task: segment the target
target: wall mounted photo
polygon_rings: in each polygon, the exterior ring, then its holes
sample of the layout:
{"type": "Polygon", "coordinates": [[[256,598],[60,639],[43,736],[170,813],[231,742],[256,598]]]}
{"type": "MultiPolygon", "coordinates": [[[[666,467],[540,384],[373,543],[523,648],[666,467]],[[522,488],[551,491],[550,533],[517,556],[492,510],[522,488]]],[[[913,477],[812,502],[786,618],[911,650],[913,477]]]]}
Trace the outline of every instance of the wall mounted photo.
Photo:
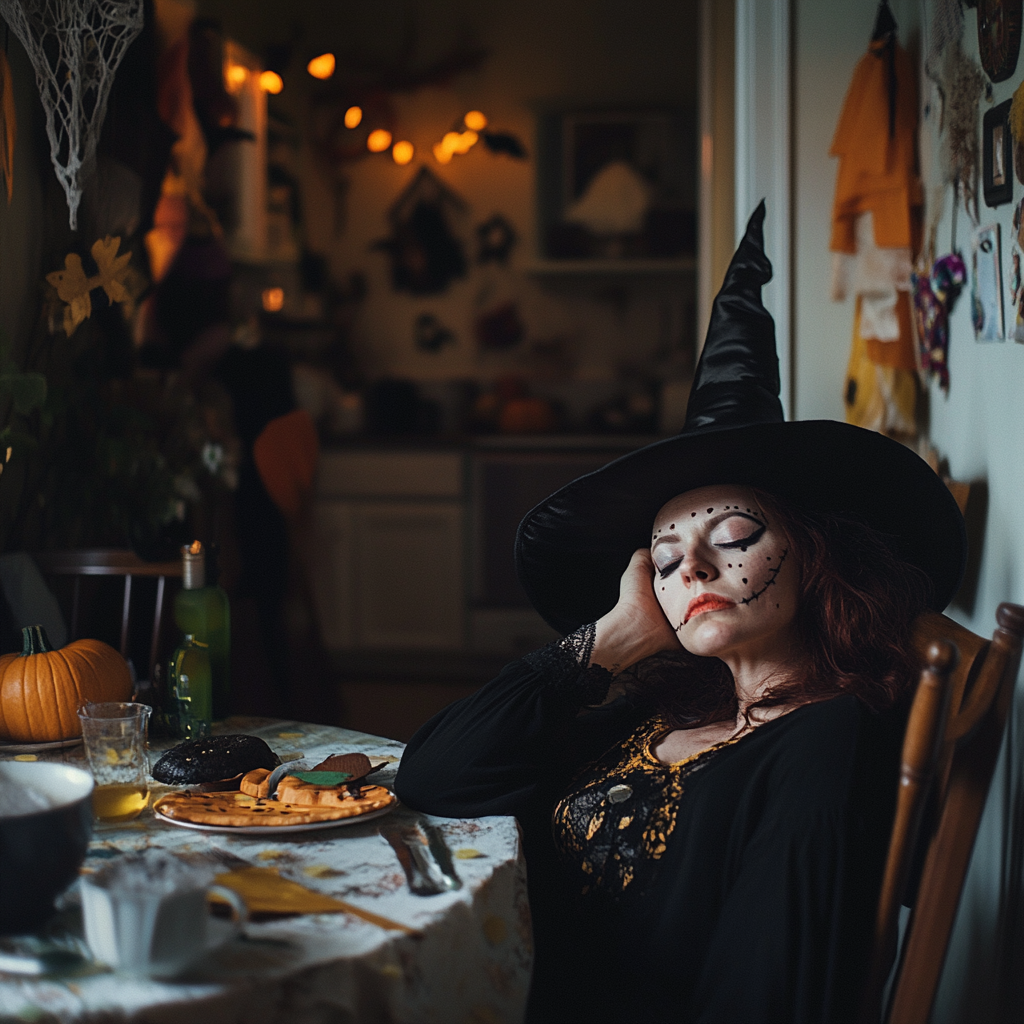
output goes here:
{"type": "Polygon", "coordinates": [[[692,114],[668,111],[579,111],[544,114],[539,119],[538,188],[542,257],[557,260],[660,260],[693,257],[696,246],[696,216],[694,211],[696,156],[692,114]]]}
{"type": "Polygon", "coordinates": [[[1010,132],[1009,121],[1011,101],[1007,100],[985,113],[983,121],[983,188],[986,205],[994,207],[1013,201],[1013,180],[1012,161],[1013,143],[1010,132]]]}
{"type": "Polygon", "coordinates": [[[1004,320],[1000,244],[1000,227],[997,223],[978,229],[974,234],[972,242],[973,256],[972,293],[972,319],[977,341],[1001,341],[1004,337],[1004,320]]]}

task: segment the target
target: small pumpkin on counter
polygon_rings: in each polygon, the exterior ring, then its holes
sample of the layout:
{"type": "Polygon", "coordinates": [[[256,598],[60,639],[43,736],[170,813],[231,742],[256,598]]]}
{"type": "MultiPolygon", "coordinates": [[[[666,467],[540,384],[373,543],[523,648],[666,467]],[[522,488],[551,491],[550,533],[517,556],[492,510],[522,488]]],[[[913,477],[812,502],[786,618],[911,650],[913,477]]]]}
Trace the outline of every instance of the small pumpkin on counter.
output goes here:
{"type": "Polygon", "coordinates": [[[131,676],[126,662],[116,650],[101,641],[90,639],[76,640],[57,650],[52,647],[42,626],[24,627],[22,653],[0,656],[0,738],[20,742],[46,742],[74,738],[82,733],[77,712],[80,706],[92,702],[129,701],[132,691],[131,676]]]}

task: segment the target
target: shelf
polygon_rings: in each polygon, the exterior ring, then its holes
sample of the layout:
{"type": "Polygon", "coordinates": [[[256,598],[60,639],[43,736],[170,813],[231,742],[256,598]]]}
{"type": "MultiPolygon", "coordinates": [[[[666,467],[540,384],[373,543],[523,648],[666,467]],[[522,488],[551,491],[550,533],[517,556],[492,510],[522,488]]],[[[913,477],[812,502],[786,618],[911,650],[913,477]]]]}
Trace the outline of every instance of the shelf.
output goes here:
{"type": "Polygon", "coordinates": [[[686,276],[696,272],[698,262],[692,257],[669,259],[550,259],[536,260],[526,266],[527,273],[539,276],[581,277],[612,276],[686,276]]]}

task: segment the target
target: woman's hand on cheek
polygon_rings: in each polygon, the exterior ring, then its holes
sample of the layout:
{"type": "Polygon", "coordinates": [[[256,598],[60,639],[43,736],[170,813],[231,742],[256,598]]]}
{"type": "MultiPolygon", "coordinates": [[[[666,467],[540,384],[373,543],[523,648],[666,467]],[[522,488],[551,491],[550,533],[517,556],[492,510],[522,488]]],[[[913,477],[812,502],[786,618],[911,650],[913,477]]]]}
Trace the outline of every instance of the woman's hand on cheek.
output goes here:
{"type": "Polygon", "coordinates": [[[645,658],[661,651],[675,649],[680,645],[677,636],[665,617],[653,588],[654,567],[649,549],[638,549],[633,555],[620,580],[619,600],[613,608],[596,622],[596,636],[590,664],[603,667],[614,673],[621,672],[645,658]]]}

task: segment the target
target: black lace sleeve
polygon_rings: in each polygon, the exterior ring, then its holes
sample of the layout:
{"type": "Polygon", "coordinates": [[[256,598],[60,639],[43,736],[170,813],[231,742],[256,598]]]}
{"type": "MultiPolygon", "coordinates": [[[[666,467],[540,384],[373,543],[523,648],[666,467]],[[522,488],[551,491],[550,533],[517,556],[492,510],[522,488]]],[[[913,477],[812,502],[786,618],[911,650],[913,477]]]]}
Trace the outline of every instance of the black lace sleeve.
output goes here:
{"type": "Polygon", "coordinates": [[[405,803],[417,809],[441,815],[469,817],[491,814],[521,814],[544,802],[543,792],[586,758],[593,726],[584,721],[596,714],[580,715],[582,709],[603,704],[613,677],[605,668],[588,665],[596,631],[592,624],[505,667],[499,675],[473,695],[451,705],[424,725],[407,745],[396,782],[396,792],[405,803]]]}
{"type": "Polygon", "coordinates": [[[580,707],[599,705],[606,699],[613,677],[608,670],[600,666],[589,664],[596,637],[596,625],[591,623],[581,627],[574,632],[524,657],[524,661],[549,678],[550,684],[564,693],[567,698],[580,707]]]}

